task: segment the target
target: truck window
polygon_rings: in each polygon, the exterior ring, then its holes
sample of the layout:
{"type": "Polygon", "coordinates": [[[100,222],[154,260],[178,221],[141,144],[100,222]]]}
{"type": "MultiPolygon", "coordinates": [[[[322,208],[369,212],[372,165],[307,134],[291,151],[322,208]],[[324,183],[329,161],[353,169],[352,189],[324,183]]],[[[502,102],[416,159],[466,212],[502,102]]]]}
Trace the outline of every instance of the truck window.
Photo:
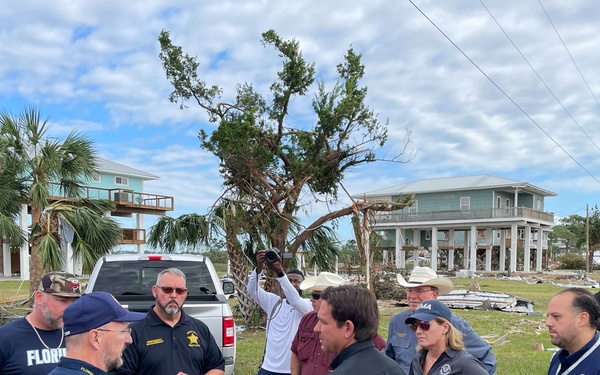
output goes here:
{"type": "Polygon", "coordinates": [[[216,290],[205,262],[175,261],[135,261],[106,262],[102,265],[93,290],[106,291],[116,296],[129,295],[152,295],[152,287],[156,282],[158,274],[164,269],[173,267],[181,270],[186,276],[186,285],[188,289],[188,297],[203,296],[216,294],[216,290]]]}

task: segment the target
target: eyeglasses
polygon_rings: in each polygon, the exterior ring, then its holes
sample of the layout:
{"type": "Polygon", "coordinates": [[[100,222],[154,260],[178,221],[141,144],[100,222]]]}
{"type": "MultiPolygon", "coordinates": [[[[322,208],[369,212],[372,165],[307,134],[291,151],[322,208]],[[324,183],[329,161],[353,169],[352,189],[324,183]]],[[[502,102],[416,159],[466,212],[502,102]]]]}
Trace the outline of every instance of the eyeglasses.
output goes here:
{"type": "Polygon", "coordinates": [[[414,294],[421,295],[427,292],[430,292],[436,290],[434,289],[419,289],[407,288],[406,293],[409,294],[414,294]]]}
{"type": "Polygon", "coordinates": [[[417,322],[416,321],[412,323],[411,322],[410,327],[412,331],[416,331],[419,327],[424,331],[428,331],[430,328],[430,323],[425,321],[417,322]]]}
{"type": "Polygon", "coordinates": [[[168,294],[172,294],[174,290],[178,295],[183,295],[187,293],[189,289],[185,288],[178,288],[159,286],[157,284],[157,288],[161,289],[163,293],[168,294]]]}
{"type": "Polygon", "coordinates": [[[320,293],[313,293],[315,292],[311,293],[311,297],[316,300],[319,300],[320,298],[320,293]]]}
{"type": "Polygon", "coordinates": [[[117,330],[107,329],[97,328],[96,330],[100,331],[111,332],[118,332],[124,334],[131,334],[132,329],[128,327],[129,328],[127,328],[123,330],[117,330]]]}

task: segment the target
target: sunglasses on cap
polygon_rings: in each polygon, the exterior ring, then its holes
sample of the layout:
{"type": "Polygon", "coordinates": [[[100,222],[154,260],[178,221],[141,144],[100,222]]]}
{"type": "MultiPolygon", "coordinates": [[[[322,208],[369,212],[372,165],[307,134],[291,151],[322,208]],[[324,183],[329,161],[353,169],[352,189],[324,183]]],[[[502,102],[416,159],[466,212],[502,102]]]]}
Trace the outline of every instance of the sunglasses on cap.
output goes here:
{"type": "Polygon", "coordinates": [[[318,293],[312,292],[311,295],[312,298],[316,300],[319,300],[320,298],[320,293],[318,293]]]}
{"type": "Polygon", "coordinates": [[[425,321],[418,322],[416,321],[410,324],[410,326],[411,330],[416,332],[419,327],[424,331],[428,331],[430,328],[430,323],[425,321]]]}

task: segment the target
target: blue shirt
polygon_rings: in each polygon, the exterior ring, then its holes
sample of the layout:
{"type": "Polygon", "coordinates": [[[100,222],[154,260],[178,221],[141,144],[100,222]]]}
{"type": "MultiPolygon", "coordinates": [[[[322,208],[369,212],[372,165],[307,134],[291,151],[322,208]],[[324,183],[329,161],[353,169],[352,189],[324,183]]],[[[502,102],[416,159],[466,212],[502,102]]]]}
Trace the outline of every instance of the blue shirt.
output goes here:
{"type": "MultiPolygon", "coordinates": [[[[432,366],[428,373],[429,374],[460,375],[464,374],[473,375],[486,375],[487,373],[480,361],[475,358],[465,350],[455,350],[451,348],[447,348],[440,356],[432,366]]],[[[415,357],[412,362],[409,375],[424,375],[422,369],[427,354],[427,350],[421,350],[415,357]]]]}
{"type": "Polygon", "coordinates": [[[55,369],[47,375],[79,375],[83,374],[92,375],[107,375],[106,372],[100,369],[85,362],[75,359],[63,357],[60,361],[55,369]]]}
{"type": "Polygon", "coordinates": [[[0,374],[5,375],[45,375],[55,368],[61,357],[65,355],[66,350],[61,329],[47,331],[38,329],[39,338],[33,328],[25,318],[19,318],[0,327],[0,374]]]}
{"type": "MultiPolygon", "coordinates": [[[[413,313],[410,309],[394,314],[390,321],[387,344],[384,351],[386,355],[395,360],[406,373],[408,373],[413,359],[417,354],[416,349],[418,342],[415,334],[405,322],[405,319],[413,313]]],[[[465,348],[470,354],[481,362],[490,375],[495,375],[496,371],[496,359],[493,353],[491,346],[480,337],[464,319],[452,314],[451,324],[462,333],[465,348]]]]}
{"type": "MultiPolygon", "coordinates": [[[[598,342],[600,336],[598,332],[596,332],[593,338],[588,343],[575,353],[571,354],[562,349],[552,357],[548,372],[548,375],[554,375],[561,374],[571,367],[571,365],[575,363],[598,342]],[[559,364],[560,366],[560,372],[558,372],[559,364]]],[[[591,351],[586,358],[581,361],[578,365],[571,370],[571,374],[600,375],[600,345],[599,345],[591,351]]]]}

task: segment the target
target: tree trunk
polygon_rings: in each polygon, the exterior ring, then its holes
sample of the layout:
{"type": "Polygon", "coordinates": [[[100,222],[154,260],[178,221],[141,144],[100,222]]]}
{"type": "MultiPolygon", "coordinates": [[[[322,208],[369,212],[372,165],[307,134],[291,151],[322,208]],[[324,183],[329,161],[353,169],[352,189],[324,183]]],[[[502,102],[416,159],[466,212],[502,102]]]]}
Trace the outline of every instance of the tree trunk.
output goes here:
{"type": "MultiPolygon", "coordinates": [[[[43,274],[42,257],[41,253],[38,250],[38,245],[31,240],[31,234],[30,236],[30,248],[31,253],[29,265],[29,275],[30,285],[29,289],[30,293],[29,295],[32,297],[40,282],[43,274]]],[[[41,216],[41,210],[38,209],[32,206],[31,211],[32,223],[39,223],[41,216]]],[[[30,297],[29,304],[28,302],[29,307],[33,307],[34,299],[30,297]]]]}
{"type": "Polygon", "coordinates": [[[234,235],[227,234],[227,250],[232,272],[234,286],[237,292],[237,296],[239,305],[239,310],[246,325],[250,325],[252,321],[253,311],[257,309],[257,305],[247,292],[248,273],[247,260],[241,248],[241,246],[234,235]]]}

